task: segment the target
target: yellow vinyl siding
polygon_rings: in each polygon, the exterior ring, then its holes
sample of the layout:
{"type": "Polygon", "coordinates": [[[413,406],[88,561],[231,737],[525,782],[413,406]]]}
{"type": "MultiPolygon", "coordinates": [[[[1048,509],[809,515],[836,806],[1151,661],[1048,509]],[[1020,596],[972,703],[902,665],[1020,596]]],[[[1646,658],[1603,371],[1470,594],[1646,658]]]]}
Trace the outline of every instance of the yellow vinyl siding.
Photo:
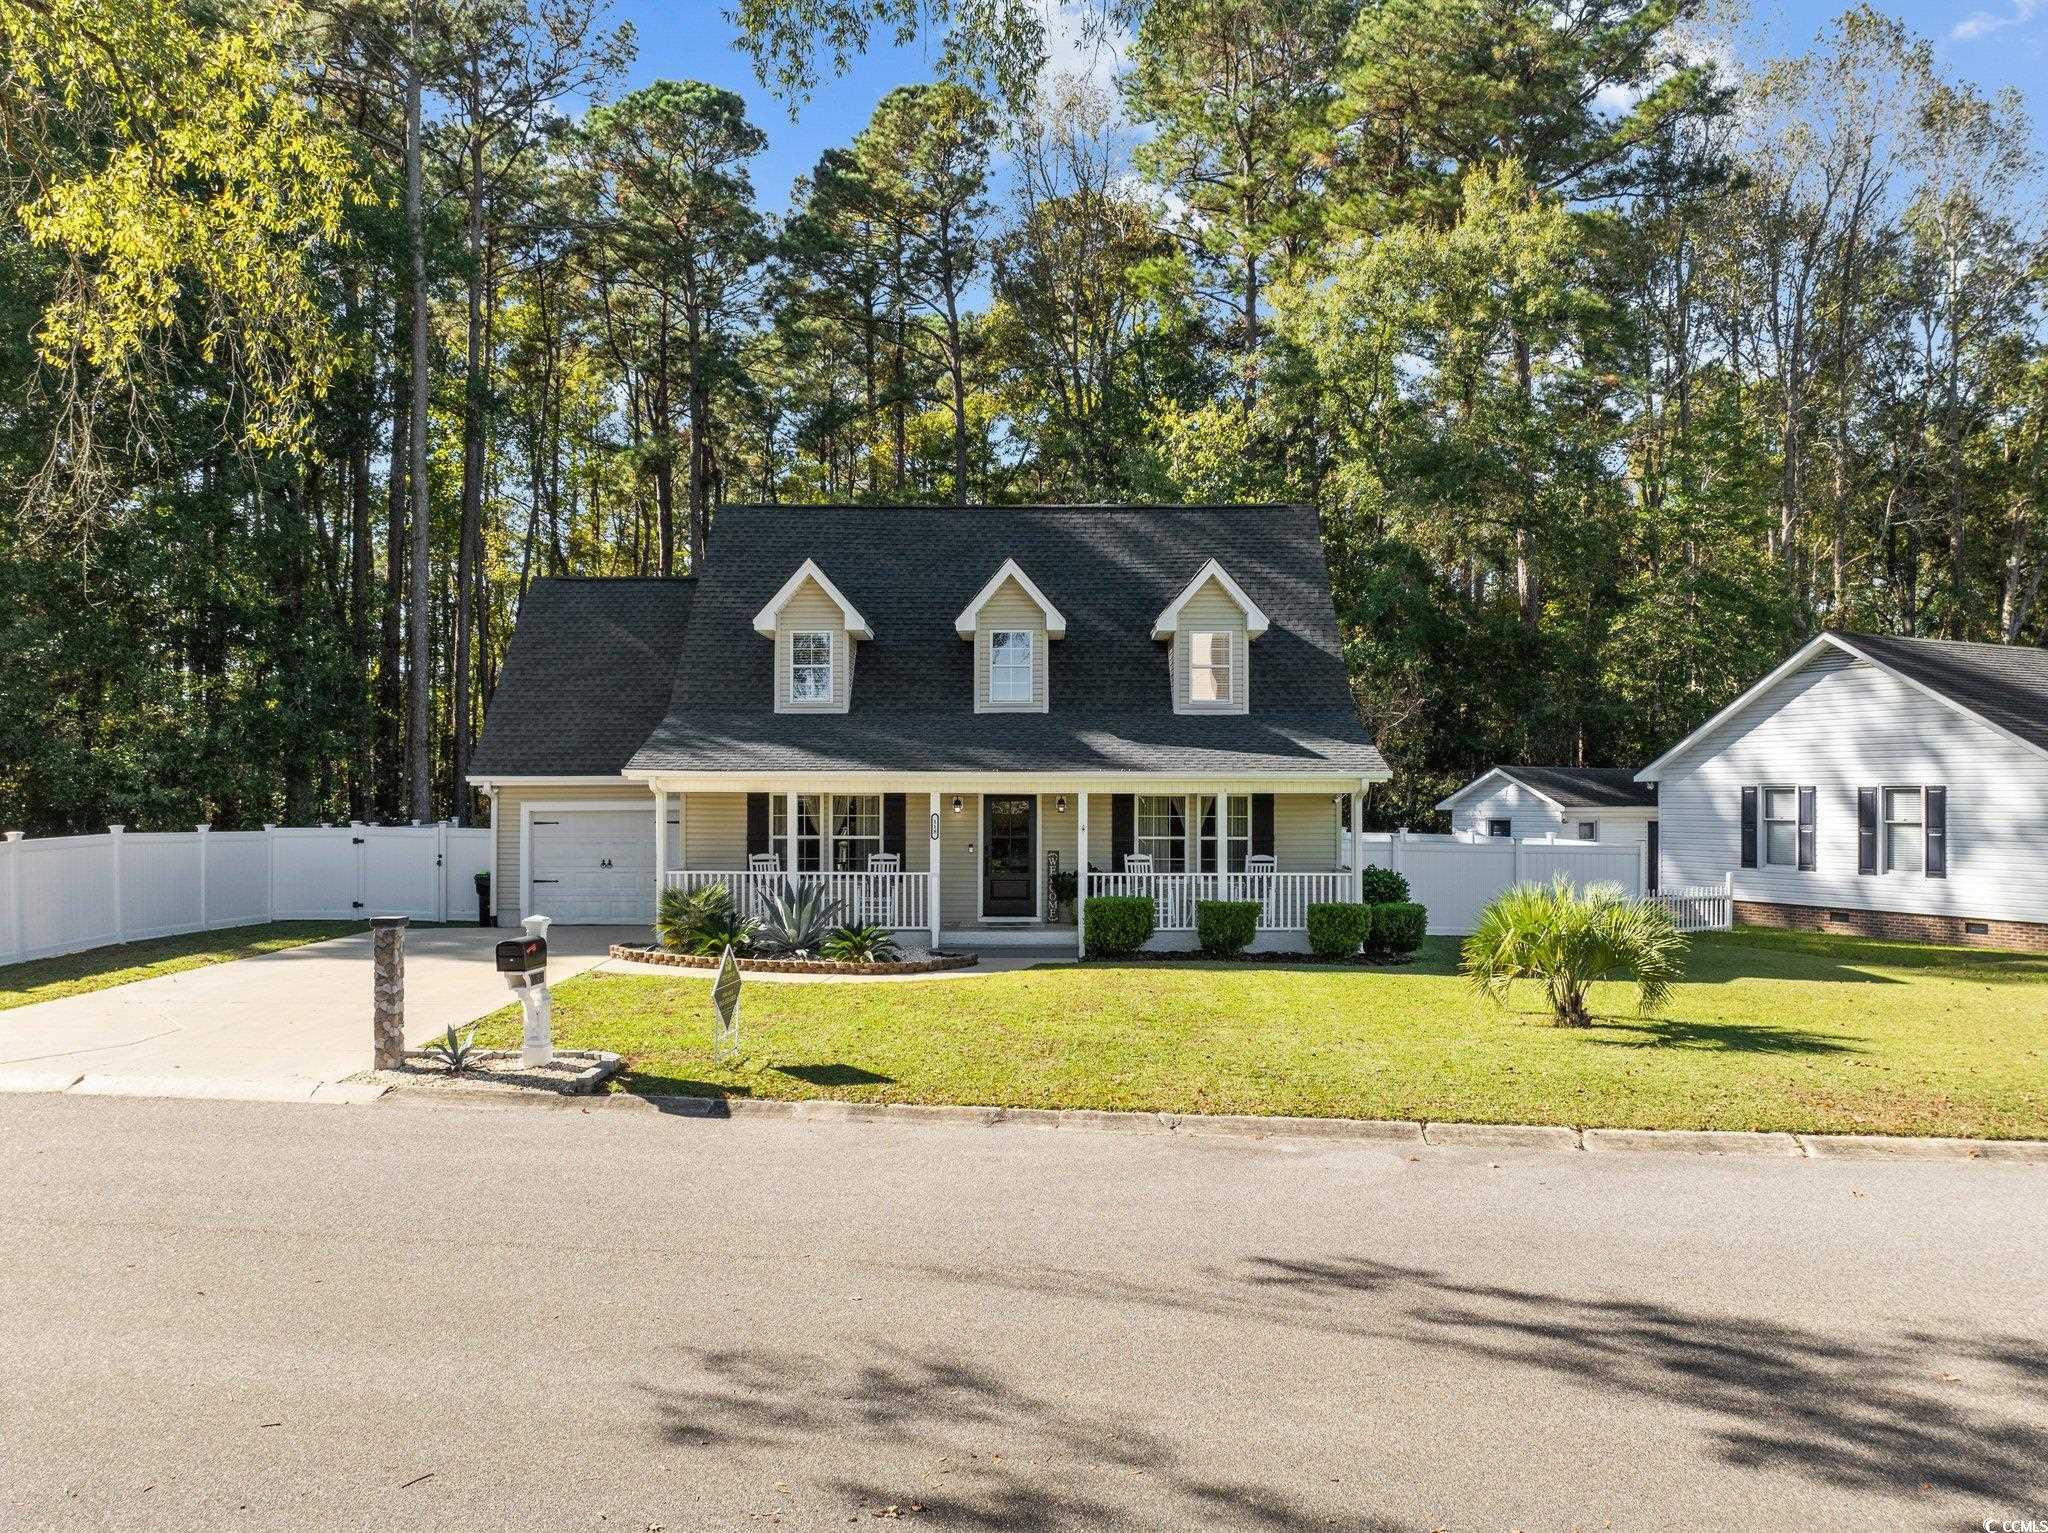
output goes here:
{"type": "Polygon", "coordinates": [[[978,918],[978,890],[981,871],[980,855],[981,795],[970,793],[941,795],[941,902],[942,926],[949,928],[971,927],[978,918]],[[961,813],[952,813],[952,800],[957,796],[962,801],[961,813]]]}
{"type": "Polygon", "coordinates": [[[849,705],[855,645],[846,632],[841,610],[814,580],[807,579],[784,605],[778,616],[775,643],[774,707],[779,712],[846,712],[849,705]],[[825,702],[793,702],[790,697],[791,636],[797,632],[828,632],[832,642],[832,696],[825,702]]]}
{"type": "Polygon", "coordinates": [[[494,798],[497,828],[494,862],[493,908],[504,923],[516,925],[521,902],[520,835],[523,804],[537,802],[616,803],[620,809],[647,809],[651,836],[653,794],[644,784],[621,781],[616,784],[547,785],[543,784],[500,785],[494,798]]]}
{"type": "Polygon", "coordinates": [[[1247,626],[1243,610],[1213,576],[1180,610],[1172,645],[1171,682],[1176,712],[1248,712],[1249,687],[1247,626]],[[1228,703],[1195,702],[1191,696],[1190,667],[1192,636],[1198,632],[1226,631],[1231,637],[1231,695],[1228,703]]]}
{"type": "Polygon", "coordinates": [[[1274,797],[1275,854],[1278,869],[1285,871],[1331,871],[1342,865],[1338,853],[1339,811],[1333,795],[1323,794],[1281,794],[1274,797]]]}
{"type": "Polygon", "coordinates": [[[1049,693],[1049,644],[1043,612],[1014,578],[1007,579],[982,607],[977,618],[975,678],[976,694],[975,705],[978,712],[1047,712],[1049,693]],[[1032,689],[1029,703],[998,703],[991,698],[991,670],[994,633],[1000,630],[1023,630],[1032,634],[1032,689]]]}

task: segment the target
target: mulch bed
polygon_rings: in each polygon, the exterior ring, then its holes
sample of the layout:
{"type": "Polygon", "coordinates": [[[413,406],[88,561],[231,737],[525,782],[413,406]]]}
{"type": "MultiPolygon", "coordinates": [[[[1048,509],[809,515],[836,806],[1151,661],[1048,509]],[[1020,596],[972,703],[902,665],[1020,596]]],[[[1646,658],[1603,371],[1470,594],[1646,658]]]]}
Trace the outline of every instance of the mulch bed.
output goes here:
{"type": "Polygon", "coordinates": [[[1117,961],[1203,961],[1208,962],[1343,965],[1380,968],[1410,965],[1417,961],[1417,954],[1382,957],[1362,953],[1346,958],[1336,959],[1321,957],[1310,952],[1284,951],[1248,951],[1226,959],[1215,958],[1196,949],[1184,950],[1145,950],[1126,955],[1117,961]]]}
{"type": "MultiPolygon", "coordinates": [[[[975,954],[941,954],[918,959],[863,963],[822,960],[800,960],[742,957],[737,960],[740,970],[757,972],[832,974],[860,976],[904,975],[970,968],[979,962],[975,954]]],[[[677,953],[636,945],[613,944],[608,951],[611,958],[658,966],[710,970],[718,969],[721,959],[714,956],[677,953]]]]}

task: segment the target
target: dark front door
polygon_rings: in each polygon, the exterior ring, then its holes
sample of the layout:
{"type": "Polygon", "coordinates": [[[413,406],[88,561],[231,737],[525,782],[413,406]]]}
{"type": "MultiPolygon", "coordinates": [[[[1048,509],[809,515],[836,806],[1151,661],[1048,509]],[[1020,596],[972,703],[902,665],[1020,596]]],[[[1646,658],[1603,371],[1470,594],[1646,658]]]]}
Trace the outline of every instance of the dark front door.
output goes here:
{"type": "Polygon", "coordinates": [[[987,916],[1032,918],[1036,915],[1035,841],[1036,799],[1029,796],[1000,797],[992,796],[984,798],[984,891],[982,913],[987,916]]]}

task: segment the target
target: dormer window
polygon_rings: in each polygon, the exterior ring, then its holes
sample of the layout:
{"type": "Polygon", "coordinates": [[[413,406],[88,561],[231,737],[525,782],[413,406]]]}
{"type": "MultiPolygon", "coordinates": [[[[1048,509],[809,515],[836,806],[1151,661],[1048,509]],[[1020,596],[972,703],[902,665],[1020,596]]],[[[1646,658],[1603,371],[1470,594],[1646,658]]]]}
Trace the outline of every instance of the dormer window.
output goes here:
{"type": "Polygon", "coordinates": [[[807,631],[794,631],[790,637],[790,699],[798,703],[828,703],[833,696],[832,673],[833,634],[829,631],[807,631]]]}
{"type": "Polygon", "coordinates": [[[1032,699],[1032,682],[1034,635],[1029,629],[1001,629],[990,634],[990,701],[1000,704],[1028,704],[1032,699]]]}
{"type": "Polygon", "coordinates": [[[1234,636],[1229,630],[1192,631],[1189,635],[1189,667],[1190,701],[1196,705],[1227,706],[1235,699],[1232,683],[1234,636]]]}

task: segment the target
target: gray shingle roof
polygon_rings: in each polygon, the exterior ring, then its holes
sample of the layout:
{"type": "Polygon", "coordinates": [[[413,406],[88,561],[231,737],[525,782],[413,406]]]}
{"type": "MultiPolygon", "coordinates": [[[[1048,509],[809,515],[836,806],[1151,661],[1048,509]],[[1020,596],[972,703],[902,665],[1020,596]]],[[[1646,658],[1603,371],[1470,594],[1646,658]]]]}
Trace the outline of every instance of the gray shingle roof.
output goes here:
{"type": "Polygon", "coordinates": [[[1499,771],[1567,808],[1611,808],[1656,807],[1656,784],[1635,782],[1634,769],[1515,765],[1499,767],[1499,771]]]}
{"type": "Polygon", "coordinates": [[[2027,645],[2003,645],[1841,632],[1837,637],[1855,650],[1934,691],[2035,746],[2048,751],[2048,650],[2027,645]]]}
{"type": "Polygon", "coordinates": [[[536,580],[529,586],[469,770],[476,777],[609,775],[619,773],[666,712],[695,588],[690,578],[558,578],[536,580]]]}
{"type": "Polygon", "coordinates": [[[629,761],[633,770],[716,771],[891,770],[1385,773],[1385,766],[1352,704],[1316,518],[1309,508],[836,508],[726,507],[719,515],[667,712],[629,761]],[[1250,645],[1251,715],[1174,715],[1166,645],[1149,637],[1154,618],[1214,556],[1270,618],[1270,632],[1250,645]],[[752,618],[805,559],[812,558],[874,628],[875,638],[858,646],[849,714],[776,714],[771,710],[773,645],[752,630],[752,618]],[[1067,636],[1050,644],[1050,713],[973,713],[973,647],[955,634],[953,621],[1007,557],[1013,557],[1067,619],[1067,636]]]}

